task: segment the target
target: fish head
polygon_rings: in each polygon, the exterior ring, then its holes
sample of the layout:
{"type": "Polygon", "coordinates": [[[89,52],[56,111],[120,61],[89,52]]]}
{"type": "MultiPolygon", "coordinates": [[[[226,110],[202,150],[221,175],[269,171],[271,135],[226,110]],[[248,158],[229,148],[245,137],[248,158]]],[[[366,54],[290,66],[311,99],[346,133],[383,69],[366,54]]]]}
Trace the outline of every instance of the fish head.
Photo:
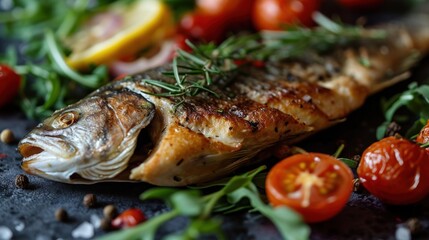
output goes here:
{"type": "Polygon", "coordinates": [[[75,183],[95,182],[113,178],[126,169],[129,161],[135,149],[139,132],[149,124],[153,118],[155,112],[154,105],[139,94],[124,89],[122,90],[112,90],[94,93],[80,101],[56,112],[36,127],[21,140],[18,146],[18,150],[23,157],[22,167],[26,172],[44,177],[55,181],[75,183]]]}

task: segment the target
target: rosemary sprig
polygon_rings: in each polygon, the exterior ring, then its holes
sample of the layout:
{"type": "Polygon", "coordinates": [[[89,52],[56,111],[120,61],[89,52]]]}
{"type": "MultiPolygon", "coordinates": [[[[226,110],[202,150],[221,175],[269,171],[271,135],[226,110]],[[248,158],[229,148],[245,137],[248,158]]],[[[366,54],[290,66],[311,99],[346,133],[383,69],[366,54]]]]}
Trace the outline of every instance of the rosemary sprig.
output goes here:
{"type": "Polygon", "coordinates": [[[222,89],[231,80],[231,76],[245,64],[239,64],[237,60],[249,63],[256,61],[279,61],[292,58],[301,58],[310,53],[323,53],[335,47],[347,45],[357,41],[366,40],[377,40],[385,38],[386,34],[383,30],[370,30],[357,26],[348,26],[332,21],[318,12],[314,17],[319,26],[315,28],[291,27],[285,31],[266,31],[255,34],[236,36],[232,36],[219,45],[207,44],[195,45],[189,41],[186,42],[193,52],[178,50],[172,64],[172,70],[163,73],[175,80],[173,84],[155,80],[145,80],[147,84],[161,88],[162,92],[153,94],[159,96],[179,97],[179,103],[183,102],[184,98],[198,95],[204,92],[219,98],[219,94],[213,89],[214,84],[217,89],[222,89]]]}

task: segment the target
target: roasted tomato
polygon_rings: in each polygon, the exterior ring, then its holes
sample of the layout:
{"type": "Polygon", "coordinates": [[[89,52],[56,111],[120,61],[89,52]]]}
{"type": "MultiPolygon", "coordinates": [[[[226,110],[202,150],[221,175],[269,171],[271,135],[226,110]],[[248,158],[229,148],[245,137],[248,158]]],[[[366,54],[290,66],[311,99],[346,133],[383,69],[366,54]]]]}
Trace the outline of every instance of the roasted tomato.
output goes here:
{"type": "Polygon", "coordinates": [[[12,69],[9,66],[0,64],[0,108],[8,103],[9,103],[18,92],[20,85],[20,76],[12,69]]]}
{"type": "Polygon", "coordinates": [[[317,222],[327,220],[340,212],[347,202],[352,192],[353,186],[353,175],[349,167],[339,160],[329,155],[317,153],[306,153],[294,155],[283,160],[274,166],[268,174],[266,181],[266,192],[270,203],[274,206],[287,206],[295,210],[301,214],[306,222],[317,222]]]}
{"type": "Polygon", "coordinates": [[[351,8],[367,8],[376,7],[380,5],[385,0],[338,0],[339,3],[343,6],[351,8]]]}
{"type": "Polygon", "coordinates": [[[256,28],[260,30],[279,30],[283,29],[285,25],[289,25],[299,23],[308,26],[312,25],[313,21],[312,17],[313,13],[319,9],[320,4],[320,0],[256,0],[253,11],[253,22],[256,28]]]}
{"type": "Polygon", "coordinates": [[[392,137],[387,137],[369,146],[364,152],[357,170],[360,180],[365,188],[371,193],[385,203],[396,205],[401,205],[414,203],[424,198],[429,192],[429,156],[426,151],[414,143],[402,138],[392,137]]]}
{"type": "Polygon", "coordinates": [[[139,209],[133,208],[131,208],[126,210],[119,215],[114,219],[112,221],[112,227],[116,228],[116,229],[133,227],[145,221],[147,219],[146,218],[143,212],[139,209]]]}

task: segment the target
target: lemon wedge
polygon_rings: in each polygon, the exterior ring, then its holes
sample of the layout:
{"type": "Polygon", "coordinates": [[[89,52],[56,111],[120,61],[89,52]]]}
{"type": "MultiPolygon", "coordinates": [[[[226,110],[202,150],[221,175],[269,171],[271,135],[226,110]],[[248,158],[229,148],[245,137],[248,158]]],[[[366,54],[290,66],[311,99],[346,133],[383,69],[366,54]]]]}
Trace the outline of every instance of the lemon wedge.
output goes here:
{"type": "Polygon", "coordinates": [[[159,41],[172,33],[173,29],[173,23],[171,14],[167,6],[159,0],[139,0],[128,5],[120,4],[115,4],[111,6],[104,11],[97,14],[92,17],[75,33],[64,41],[67,46],[72,50],[70,55],[66,59],[67,64],[72,68],[78,70],[86,69],[90,65],[108,64],[119,57],[133,54],[142,49],[150,45],[159,41]]]}

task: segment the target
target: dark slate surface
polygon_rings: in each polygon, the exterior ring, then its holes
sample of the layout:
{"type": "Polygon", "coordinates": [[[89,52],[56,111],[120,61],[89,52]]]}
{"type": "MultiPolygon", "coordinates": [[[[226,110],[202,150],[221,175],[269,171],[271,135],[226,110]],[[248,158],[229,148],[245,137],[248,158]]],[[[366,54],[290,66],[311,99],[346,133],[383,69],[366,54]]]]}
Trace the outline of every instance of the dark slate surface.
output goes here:
{"type": "MultiPolygon", "coordinates": [[[[15,175],[24,173],[19,166],[21,158],[16,151],[16,143],[9,145],[0,143],[0,227],[5,226],[13,230],[13,239],[72,239],[71,232],[84,221],[90,222],[91,216],[101,217],[103,206],[107,204],[115,204],[120,211],[132,207],[139,207],[149,217],[168,209],[161,202],[155,201],[142,202],[138,200],[139,194],[151,186],[143,183],[109,183],[90,185],[71,185],[54,182],[30,175],[30,188],[25,190],[16,188],[14,184],[15,175]],[[96,208],[87,209],[82,203],[83,196],[88,193],[93,193],[97,196],[99,204],[96,208]],[[55,210],[60,207],[65,208],[70,216],[70,220],[64,224],[56,221],[54,215],[55,210]]],[[[331,220],[321,223],[311,225],[312,232],[311,239],[319,240],[332,239],[395,239],[395,232],[398,225],[412,218],[417,218],[423,228],[413,239],[429,239],[429,198],[414,206],[396,207],[383,205],[375,198],[364,193],[354,193],[343,211],[331,220]]],[[[382,118],[379,106],[380,99],[404,90],[409,82],[429,80],[429,60],[427,59],[414,70],[412,79],[371,97],[363,107],[351,115],[347,121],[314,136],[298,145],[310,151],[320,151],[326,153],[333,153],[341,143],[347,144],[342,156],[351,157],[362,152],[369,144],[375,140],[375,127],[382,122],[382,118]]],[[[275,227],[266,219],[258,214],[244,212],[231,215],[223,216],[223,227],[229,239],[281,239],[275,227]]],[[[0,109],[0,131],[6,128],[12,129],[18,139],[22,138],[36,123],[28,120],[14,107],[0,109]]],[[[169,232],[182,229],[186,224],[186,219],[179,218],[170,222],[161,229],[159,236],[169,232]]],[[[391,18],[390,14],[382,14],[377,19],[391,18]]],[[[95,233],[98,237],[106,232],[97,229],[95,233]]],[[[5,44],[0,44],[0,50],[4,51],[5,44]]]]}
{"type": "MultiPolygon", "coordinates": [[[[107,204],[114,204],[121,210],[133,207],[141,208],[149,217],[166,210],[165,206],[159,201],[142,202],[138,200],[138,195],[150,186],[143,183],[109,183],[90,185],[71,185],[53,182],[34,176],[29,176],[31,184],[29,189],[25,190],[16,188],[14,184],[14,179],[17,174],[23,173],[20,167],[20,157],[16,150],[16,143],[9,145],[0,143],[0,215],[0,226],[6,226],[13,230],[14,239],[72,239],[71,232],[80,224],[85,221],[90,221],[91,215],[102,216],[102,207],[107,204]],[[88,193],[94,193],[100,202],[97,208],[88,209],[82,203],[83,196],[88,193]],[[60,223],[55,220],[54,213],[58,207],[65,207],[72,219],[65,223],[60,223]],[[22,231],[15,230],[22,222],[25,226],[22,231]]],[[[391,207],[383,205],[375,198],[363,193],[354,193],[345,209],[338,216],[326,222],[312,225],[312,239],[394,239],[397,225],[411,218],[418,218],[424,230],[416,237],[422,239],[429,238],[429,199],[417,205],[402,207],[391,207]]],[[[347,144],[343,156],[351,157],[362,152],[375,138],[375,128],[382,120],[379,104],[381,98],[390,96],[396,92],[404,90],[410,81],[429,79],[429,60],[425,60],[421,65],[414,70],[412,79],[374,96],[369,99],[364,107],[350,115],[347,121],[322,132],[298,145],[310,151],[320,151],[332,154],[341,143],[347,144]]],[[[229,239],[280,239],[276,229],[268,220],[255,213],[244,213],[224,216],[224,229],[229,239]]],[[[23,115],[13,108],[0,109],[0,130],[10,128],[19,140],[37,123],[25,119],[23,115]]],[[[161,234],[181,229],[186,225],[186,219],[180,217],[163,227],[161,234]]],[[[100,230],[96,230],[96,235],[105,234],[100,230]]]]}

